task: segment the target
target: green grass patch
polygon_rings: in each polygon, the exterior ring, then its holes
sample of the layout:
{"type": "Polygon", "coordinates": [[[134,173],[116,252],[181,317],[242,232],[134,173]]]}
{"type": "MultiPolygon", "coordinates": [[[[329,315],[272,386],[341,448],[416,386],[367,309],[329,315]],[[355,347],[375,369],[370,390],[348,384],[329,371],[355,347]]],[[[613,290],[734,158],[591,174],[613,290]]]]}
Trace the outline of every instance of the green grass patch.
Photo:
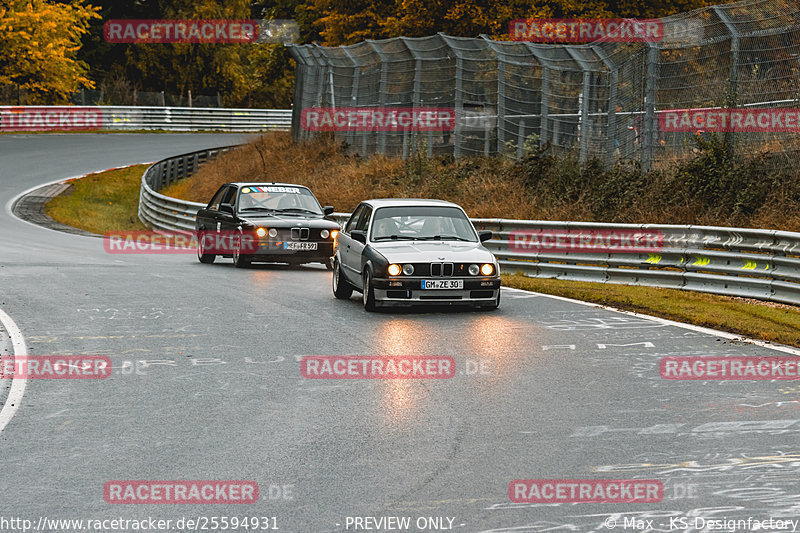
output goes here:
{"type": "Polygon", "coordinates": [[[745,299],[671,289],[534,278],[530,278],[521,274],[503,275],[503,284],[510,287],[566,297],[660,317],[677,321],[721,330],[757,339],[800,347],[800,314],[797,307],[745,299]]]}
{"type": "Polygon", "coordinates": [[[49,201],[45,206],[45,213],[56,221],[94,233],[101,234],[111,231],[148,229],[138,220],[139,189],[142,176],[149,164],[142,164],[129,167],[92,174],[80,179],[73,180],[71,189],[49,201]]]}

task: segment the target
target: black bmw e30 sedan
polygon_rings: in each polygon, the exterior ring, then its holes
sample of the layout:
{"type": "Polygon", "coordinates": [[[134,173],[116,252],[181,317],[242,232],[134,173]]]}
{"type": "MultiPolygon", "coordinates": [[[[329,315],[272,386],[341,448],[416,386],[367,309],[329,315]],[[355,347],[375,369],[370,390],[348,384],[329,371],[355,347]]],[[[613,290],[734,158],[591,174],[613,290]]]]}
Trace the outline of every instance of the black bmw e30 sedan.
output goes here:
{"type": "Polygon", "coordinates": [[[331,260],[340,225],[326,217],[333,213],[333,206],[322,207],[311,191],[305,186],[293,184],[257,182],[235,182],[222,185],[205,208],[198,210],[195,225],[197,233],[197,256],[201,263],[213,263],[217,255],[232,257],[235,267],[247,267],[253,262],[275,262],[297,264],[320,262],[331,268],[331,260]]]}

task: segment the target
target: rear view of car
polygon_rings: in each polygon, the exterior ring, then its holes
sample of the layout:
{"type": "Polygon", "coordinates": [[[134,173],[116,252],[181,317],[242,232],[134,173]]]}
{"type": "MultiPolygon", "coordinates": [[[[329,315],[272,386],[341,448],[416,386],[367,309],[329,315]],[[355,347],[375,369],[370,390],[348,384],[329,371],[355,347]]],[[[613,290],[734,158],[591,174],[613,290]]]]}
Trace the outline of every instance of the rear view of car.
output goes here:
{"type": "Polygon", "coordinates": [[[364,306],[368,311],[380,307],[422,305],[467,305],[490,309],[498,308],[500,299],[500,281],[496,257],[481,244],[492,237],[491,232],[477,232],[462,208],[455,204],[438,200],[383,199],[361,202],[341,232],[333,266],[333,293],[339,299],[349,298],[354,290],[361,292],[364,306]]]}

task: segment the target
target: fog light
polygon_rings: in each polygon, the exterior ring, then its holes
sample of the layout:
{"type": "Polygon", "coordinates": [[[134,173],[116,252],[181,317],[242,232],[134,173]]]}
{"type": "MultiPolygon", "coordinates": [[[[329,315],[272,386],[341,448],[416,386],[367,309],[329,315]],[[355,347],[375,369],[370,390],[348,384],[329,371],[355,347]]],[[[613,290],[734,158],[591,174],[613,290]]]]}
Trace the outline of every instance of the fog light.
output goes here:
{"type": "Polygon", "coordinates": [[[328,237],[330,234],[329,230],[325,229],[322,229],[320,233],[320,237],[324,239],[328,238],[328,237]]]}
{"type": "Polygon", "coordinates": [[[412,264],[404,264],[402,270],[403,274],[410,276],[414,273],[414,268],[412,264]]]}
{"type": "Polygon", "coordinates": [[[275,228],[271,228],[268,233],[269,237],[273,238],[277,237],[278,233],[276,229],[275,228]]]}
{"type": "Polygon", "coordinates": [[[488,276],[493,274],[494,270],[494,266],[491,264],[483,264],[481,268],[481,272],[484,276],[488,276]]]}
{"type": "Polygon", "coordinates": [[[399,275],[401,271],[401,267],[399,265],[395,264],[391,264],[390,266],[389,264],[388,271],[389,275],[395,276],[399,275]]]}
{"type": "Polygon", "coordinates": [[[471,264],[468,269],[469,274],[475,276],[473,275],[477,275],[480,271],[480,267],[476,264],[471,264]]]}
{"type": "Polygon", "coordinates": [[[266,229],[261,227],[259,227],[256,231],[257,236],[262,237],[264,237],[267,233],[266,229]]]}

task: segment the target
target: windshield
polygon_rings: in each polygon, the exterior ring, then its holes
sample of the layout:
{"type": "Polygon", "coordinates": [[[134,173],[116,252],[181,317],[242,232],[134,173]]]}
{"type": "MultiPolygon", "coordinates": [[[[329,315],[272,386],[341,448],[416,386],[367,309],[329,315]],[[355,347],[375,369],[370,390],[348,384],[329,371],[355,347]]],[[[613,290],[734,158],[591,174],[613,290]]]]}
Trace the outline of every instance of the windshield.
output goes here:
{"type": "Polygon", "coordinates": [[[454,207],[422,206],[399,206],[379,208],[376,212],[372,227],[371,240],[375,242],[397,240],[443,240],[477,242],[476,234],[471,223],[462,210],[454,207]]]}
{"type": "Polygon", "coordinates": [[[238,203],[238,212],[267,211],[291,213],[302,213],[323,214],[320,205],[310,190],[302,187],[276,186],[250,186],[242,188],[238,203]]]}

